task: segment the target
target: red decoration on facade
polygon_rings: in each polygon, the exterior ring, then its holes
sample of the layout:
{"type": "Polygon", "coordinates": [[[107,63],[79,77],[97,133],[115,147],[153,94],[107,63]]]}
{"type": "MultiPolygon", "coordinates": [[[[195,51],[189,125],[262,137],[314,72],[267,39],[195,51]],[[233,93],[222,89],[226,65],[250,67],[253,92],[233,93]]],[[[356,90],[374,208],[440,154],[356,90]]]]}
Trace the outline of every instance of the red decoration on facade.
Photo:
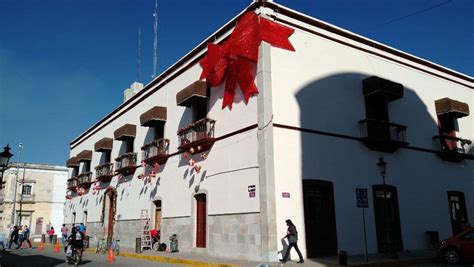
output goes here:
{"type": "Polygon", "coordinates": [[[208,48],[207,55],[200,62],[202,69],[200,79],[206,78],[207,84],[213,87],[217,87],[226,79],[223,103],[222,106],[223,110],[227,105],[231,110],[235,92],[235,88],[238,84],[244,96],[244,98],[246,104],[251,96],[259,93],[254,81],[255,77],[255,72],[253,63],[257,63],[258,59],[258,47],[263,40],[275,47],[292,51],[296,51],[288,39],[295,30],[261,17],[252,12],[246,12],[240,19],[227,41],[220,45],[208,43],[208,48]]]}

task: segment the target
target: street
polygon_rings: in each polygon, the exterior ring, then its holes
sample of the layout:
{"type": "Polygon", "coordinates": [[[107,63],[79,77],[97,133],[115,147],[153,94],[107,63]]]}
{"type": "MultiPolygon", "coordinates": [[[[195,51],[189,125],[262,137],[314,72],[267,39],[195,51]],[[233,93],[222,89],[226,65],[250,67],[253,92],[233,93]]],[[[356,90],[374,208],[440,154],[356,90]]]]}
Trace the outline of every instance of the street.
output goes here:
{"type": "MultiPolygon", "coordinates": [[[[0,260],[0,267],[38,267],[61,266],[72,266],[65,263],[65,253],[55,253],[50,249],[46,249],[42,252],[37,248],[30,249],[14,250],[10,252],[6,252],[0,260]]],[[[102,266],[111,264],[118,267],[131,266],[144,267],[157,266],[158,262],[149,261],[137,259],[133,259],[119,256],[115,258],[115,262],[111,263],[107,263],[107,255],[93,253],[91,252],[85,252],[83,256],[83,262],[81,265],[89,267],[102,266]]],[[[181,266],[178,265],[159,263],[159,266],[181,266]]]]}

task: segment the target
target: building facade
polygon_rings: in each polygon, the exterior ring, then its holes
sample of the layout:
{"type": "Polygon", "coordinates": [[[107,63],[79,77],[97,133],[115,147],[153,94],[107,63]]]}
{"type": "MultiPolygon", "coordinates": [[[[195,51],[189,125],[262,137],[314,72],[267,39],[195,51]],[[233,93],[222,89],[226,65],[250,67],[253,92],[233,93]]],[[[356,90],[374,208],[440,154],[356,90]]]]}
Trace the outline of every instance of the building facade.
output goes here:
{"type": "Polygon", "coordinates": [[[66,187],[68,175],[68,169],[63,166],[57,166],[38,164],[24,163],[13,163],[8,166],[4,173],[3,186],[0,193],[0,198],[1,202],[0,209],[0,230],[8,235],[9,225],[28,225],[30,229],[32,238],[40,238],[41,234],[45,234],[48,227],[54,227],[58,231],[63,222],[66,187]]]}
{"type": "MultiPolygon", "coordinates": [[[[283,248],[281,237],[286,234],[285,220],[291,218],[299,230],[299,245],[305,257],[333,254],[340,249],[352,254],[364,253],[361,209],[356,206],[356,188],[366,189],[365,209],[368,249],[370,253],[384,252],[386,244],[387,220],[390,225],[390,244],[395,251],[426,249],[427,232],[435,233],[441,238],[450,236],[474,218],[474,169],[472,147],[474,124],[468,108],[474,104],[473,78],[408,54],[271,2],[260,1],[254,3],[125,102],[70,143],[69,177],[65,219],[68,224],[85,222],[92,238],[119,238],[123,247],[135,248],[135,238],[140,237],[143,218],[149,218],[153,228],[160,229],[163,243],[173,234],[178,234],[180,250],[226,257],[276,261],[283,248]],[[227,82],[215,83],[213,79],[220,74],[214,69],[208,73],[207,80],[200,78],[212,60],[209,54],[231,47],[244,23],[255,19],[246,12],[255,12],[261,32],[270,28],[287,35],[290,45],[259,33],[265,41],[258,46],[258,58],[254,64],[256,92],[229,88],[234,76],[239,86],[246,87],[244,71],[225,70],[227,82]],[[381,156],[388,163],[385,175],[385,187],[376,164],[381,156]],[[222,46],[218,48],[205,46],[208,41],[222,46]]],[[[228,68],[241,68],[238,57],[221,57],[228,68]]]]}

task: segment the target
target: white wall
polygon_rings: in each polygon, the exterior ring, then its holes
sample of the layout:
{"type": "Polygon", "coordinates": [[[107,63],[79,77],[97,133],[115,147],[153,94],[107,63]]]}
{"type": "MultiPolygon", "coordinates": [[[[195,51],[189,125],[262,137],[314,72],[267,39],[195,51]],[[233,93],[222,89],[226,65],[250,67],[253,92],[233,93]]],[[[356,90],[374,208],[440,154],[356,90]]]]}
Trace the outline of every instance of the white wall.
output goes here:
{"type": "MultiPolygon", "coordinates": [[[[377,250],[371,185],[382,183],[376,165],[380,154],[388,161],[387,183],[397,187],[404,249],[408,250],[425,248],[425,230],[438,230],[441,238],[451,236],[451,229],[446,190],[459,190],[465,193],[470,222],[474,221],[474,204],[473,183],[474,162],[466,160],[461,164],[445,162],[432,153],[401,149],[392,154],[371,151],[358,141],[283,129],[275,127],[275,163],[278,229],[283,237],[286,230],[285,220],[291,218],[299,229],[302,252],[305,252],[304,231],[304,215],[302,201],[302,179],[316,179],[332,181],[334,185],[337,231],[339,249],[346,250],[350,253],[363,253],[363,243],[361,211],[356,208],[355,188],[362,187],[369,189],[369,208],[366,213],[369,251],[373,252],[377,250]],[[291,198],[282,198],[281,192],[290,192],[291,198]]],[[[474,104],[474,94],[472,89],[426,73],[355,49],[297,29],[290,39],[296,50],[292,52],[280,49],[272,49],[272,80],[274,123],[282,124],[351,136],[359,137],[358,121],[365,118],[365,106],[362,90],[362,79],[374,75],[403,84],[405,88],[403,98],[389,104],[390,121],[408,126],[407,141],[413,146],[435,150],[432,137],[438,134],[434,101],[444,97],[468,103],[472,108],[474,104]]],[[[459,120],[460,137],[474,140],[474,123],[471,115],[459,120]]],[[[313,30],[326,34],[323,30],[305,25],[313,30]]]]}
{"type": "MultiPolygon", "coordinates": [[[[194,158],[202,167],[201,173],[196,175],[187,164],[187,160],[183,159],[179,155],[169,158],[167,162],[161,166],[160,171],[150,185],[145,184],[143,180],[136,179],[138,175],[143,172],[141,167],[137,169],[133,177],[126,178],[131,182],[120,183],[117,187],[118,195],[117,212],[118,220],[133,219],[139,219],[141,209],[149,209],[151,201],[158,198],[162,199],[162,217],[168,217],[191,216],[192,197],[197,185],[209,193],[209,207],[208,214],[220,214],[259,211],[259,198],[249,198],[247,190],[248,185],[258,185],[257,146],[257,138],[255,129],[216,142],[208,154],[207,159],[200,161],[200,155],[196,154],[194,158]]],[[[169,154],[177,151],[178,141],[177,130],[191,123],[192,112],[190,108],[181,107],[176,105],[176,93],[198,79],[200,74],[201,68],[195,64],[185,72],[92,136],[71,150],[70,156],[74,156],[83,150],[93,150],[95,142],[105,137],[113,137],[114,130],[127,123],[137,124],[137,135],[134,141],[134,151],[138,153],[138,162],[141,161],[141,146],[150,141],[149,128],[140,126],[139,116],[155,105],[167,107],[167,121],[165,127],[165,137],[170,139],[169,154]]],[[[215,127],[215,138],[251,125],[257,123],[256,99],[252,98],[247,106],[243,102],[238,92],[232,111],[228,109],[221,110],[223,91],[223,87],[211,89],[210,106],[208,117],[216,120],[215,127]]],[[[66,221],[71,222],[72,218],[71,214],[75,210],[77,223],[82,221],[82,209],[88,209],[88,222],[99,222],[102,210],[103,200],[102,196],[108,184],[102,184],[102,190],[96,195],[92,195],[92,188],[85,196],[77,196],[67,202],[66,221]]],[[[114,140],[111,158],[115,158],[119,155],[120,147],[122,142],[114,140]]],[[[91,169],[99,165],[101,153],[94,152],[91,164],[91,169]]],[[[117,176],[111,180],[110,186],[117,186],[117,176]]]]}

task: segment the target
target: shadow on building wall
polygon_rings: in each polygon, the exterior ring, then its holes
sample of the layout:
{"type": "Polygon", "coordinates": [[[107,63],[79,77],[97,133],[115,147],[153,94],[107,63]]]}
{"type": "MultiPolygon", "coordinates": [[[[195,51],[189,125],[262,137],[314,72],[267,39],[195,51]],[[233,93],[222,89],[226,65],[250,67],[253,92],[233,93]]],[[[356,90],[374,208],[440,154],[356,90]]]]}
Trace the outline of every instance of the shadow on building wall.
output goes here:
{"type": "MultiPolygon", "coordinates": [[[[362,81],[372,75],[360,73],[340,73],[311,82],[303,88],[295,95],[300,108],[302,157],[303,193],[307,253],[308,257],[332,254],[350,247],[360,247],[362,224],[358,221],[354,223],[354,218],[361,218],[360,210],[356,208],[355,189],[359,187],[368,188],[369,202],[367,221],[369,236],[369,248],[381,250],[384,215],[383,206],[380,201],[384,198],[372,187],[382,183],[376,164],[380,154],[388,160],[389,164],[387,184],[393,185],[394,190],[386,197],[388,204],[387,213],[392,219],[393,228],[392,238],[398,250],[403,250],[402,229],[406,236],[417,234],[424,239],[424,232],[434,226],[439,227],[444,223],[439,222],[423,225],[429,219],[449,222],[449,212],[444,213],[448,204],[446,192],[441,195],[430,190],[431,177],[421,169],[423,164],[429,162],[426,158],[437,157],[435,153],[410,149],[410,157],[407,157],[409,149],[403,147],[392,153],[369,150],[361,140],[361,130],[359,121],[367,118],[365,100],[362,81]],[[425,205],[430,206],[430,198],[441,198],[445,206],[415,211],[412,206],[415,200],[421,207],[425,205]],[[403,223],[411,215],[415,216],[408,221],[415,222],[415,226],[400,225],[400,215],[403,223]],[[425,195],[425,199],[414,199],[416,195],[425,195]],[[426,216],[418,223],[412,220],[426,216]],[[397,201],[397,186],[400,193],[397,201]]],[[[419,147],[435,151],[433,136],[439,134],[436,120],[428,111],[426,105],[433,105],[434,110],[434,103],[424,103],[412,88],[404,86],[403,97],[388,104],[388,116],[390,122],[407,126],[406,139],[410,146],[419,147]]],[[[403,85],[404,80],[391,80],[403,85]]],[[[457,169],[456,163],[447,163],[457,169]]]]}

